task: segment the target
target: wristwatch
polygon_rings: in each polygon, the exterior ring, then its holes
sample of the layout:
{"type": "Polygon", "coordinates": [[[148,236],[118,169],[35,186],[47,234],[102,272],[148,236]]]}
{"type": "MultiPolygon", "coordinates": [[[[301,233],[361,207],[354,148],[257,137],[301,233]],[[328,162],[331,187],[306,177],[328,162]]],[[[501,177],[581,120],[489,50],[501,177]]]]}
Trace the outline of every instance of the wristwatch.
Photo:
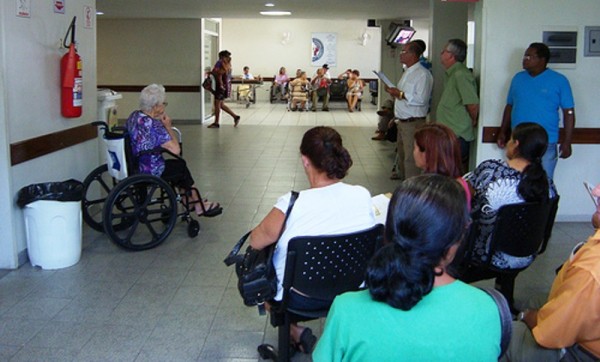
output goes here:
{"type": "Polygon", "coordinates": [[[403,91],[399,91],[399,99],[403,99],[404,97],[404,92],[403,91]]]}
{"type": "Polygon", "coordinates": [[[517,318],[518,321],[524,321],[525,316],[526,312],[527,311],[522,311],[518,313],[517,318]]]}

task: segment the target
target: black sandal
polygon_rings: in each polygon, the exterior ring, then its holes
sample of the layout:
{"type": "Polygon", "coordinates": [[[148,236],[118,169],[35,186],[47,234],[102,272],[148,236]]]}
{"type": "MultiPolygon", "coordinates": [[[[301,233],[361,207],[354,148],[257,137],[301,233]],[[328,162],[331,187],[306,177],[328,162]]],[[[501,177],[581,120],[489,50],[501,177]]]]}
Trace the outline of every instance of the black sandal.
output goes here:
{"type": "Polygon", "coordinates": [[[316,335],[315,337],[310,328],[306,327],[303,331],[300,336],[300,341],[294,344],[294,347],[296,350],[306,354],[311,354],[316,344],[317,340],[316,335]]]}
{"type": "Polygon", "coordinates": [[[210,202],[210,206],[206,209],[205,204],[206,201],[202,201],[201,206],[203,211],[196,216],[198,216],[213,217],[221,214],[223,209],[218,202],[210,202]]]}

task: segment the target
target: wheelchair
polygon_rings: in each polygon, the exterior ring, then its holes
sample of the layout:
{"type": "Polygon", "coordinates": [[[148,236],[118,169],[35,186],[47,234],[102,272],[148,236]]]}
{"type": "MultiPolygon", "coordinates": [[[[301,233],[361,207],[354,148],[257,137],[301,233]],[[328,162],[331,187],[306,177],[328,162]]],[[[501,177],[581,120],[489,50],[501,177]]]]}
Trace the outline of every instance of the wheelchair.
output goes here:
{"type": "MultiPolygon", "coordinates": [[[[107,150],[107,163],[95,168],[84,180],[84,193],[82,201],[82,215],[85,222],[94,230],[106,233],[115,244],[128,250],[137,251],[151,249],[163,243],[172,231],[179,217],[187,223],[187,232],[189,237],[197,237],[201,224],[190,215],[190,206],[193,210],[193,202],[189,200],[192,192],[196,192],[199,200],[204,200],[196,187],[178,193],[174,184],[154,175],[139,173],[137,163],[133,155],[126,129],[117,126],[111,130],[106,122],[93,122],[92,125],[100,127],[107,150]],[[180,212],[179,203],[183,206],[180,212]]],[[[213,217],[222,213],[223,208],[219,207],[208,212],[204,212],[202,216],[213,217]]],[[[170,153],[165,149],[147,151],[149,153],[170,153]]],[[[181,144],[181,133],[175,128],[178,137],[181,144]]],[[[172,153],[172,157],[181,158],[172,153]]],[[[205,204],[201,203],[203,210],[205,204]]]]}

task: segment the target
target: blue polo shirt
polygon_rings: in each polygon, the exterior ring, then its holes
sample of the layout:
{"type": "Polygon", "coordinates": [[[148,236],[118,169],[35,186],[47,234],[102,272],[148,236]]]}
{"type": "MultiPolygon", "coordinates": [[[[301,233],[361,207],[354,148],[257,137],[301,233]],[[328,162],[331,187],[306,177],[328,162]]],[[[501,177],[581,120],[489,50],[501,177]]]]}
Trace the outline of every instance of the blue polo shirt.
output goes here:
{"type": "Polygon", "coordinates": [[[507,98],[507,104],[512,106],[511,121],[511,128],[515,128],[518,124],[526,122],[534,122],[539,124],[544,127],[548,134],[549,139],[549,143],[557,143],[559,131],[559,108],[565,109],[574,108],[574,101],[570,85],[568,79],[563,75],[551,69],[547,69],[533,78],[527,71],[522,71],[516,74],[511,83],[507,98]]]}

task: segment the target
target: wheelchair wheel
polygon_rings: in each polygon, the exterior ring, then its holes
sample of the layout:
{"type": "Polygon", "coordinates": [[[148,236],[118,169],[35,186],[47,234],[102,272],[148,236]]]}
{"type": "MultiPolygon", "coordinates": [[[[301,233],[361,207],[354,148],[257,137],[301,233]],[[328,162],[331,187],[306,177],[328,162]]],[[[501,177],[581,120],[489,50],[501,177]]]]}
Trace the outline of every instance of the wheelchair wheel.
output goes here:
{"type": "Polygon", "coordinates": [[[198,234],[200,229],[200,225],[198,221],[193,219],[191,219],[188,224],[188,228],[187,233],[188,231],[188,236],[192,238],[196,237],[198,234]]]}
{"type": "Polygon", "coordinates": [[[84,221],[93,229],[100,232],[104,232],[102,219],[103,215],[103,209],[107,195],[109,194],[112,188],[116,185],[117,181],[109,175],[107,165],[105,164],[93,170],[85,179],[83,183],[82,214],[84,221]]]}
{"type": "Polygon", "coordinates": [[[143,174],[132,176],[118,183],[107,197],[103,212],[103,225],[105,231],[113,242],[126,249],[136,251],[149,249],[157,246],[163,242],[171,232],[177,220],[177,199],[174,191],[168,183],[160,178],[155,176],[143,174]]]}

